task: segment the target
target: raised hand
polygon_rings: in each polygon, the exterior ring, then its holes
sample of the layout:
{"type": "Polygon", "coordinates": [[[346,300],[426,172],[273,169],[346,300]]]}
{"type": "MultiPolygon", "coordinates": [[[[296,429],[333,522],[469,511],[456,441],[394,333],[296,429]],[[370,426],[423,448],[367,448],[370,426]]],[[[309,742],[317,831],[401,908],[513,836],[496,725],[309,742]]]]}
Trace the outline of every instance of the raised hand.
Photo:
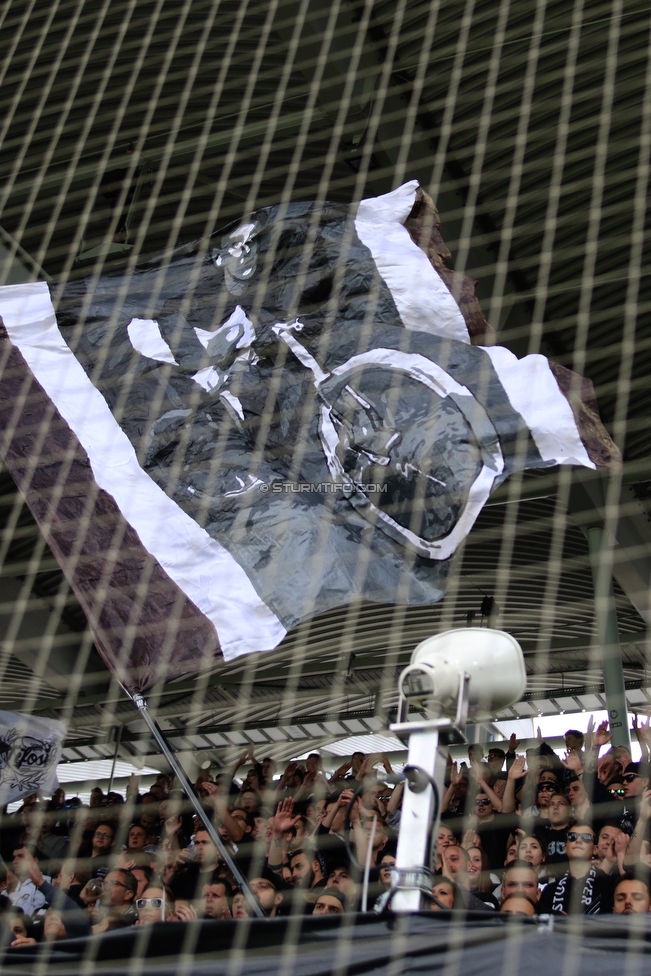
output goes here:
{"type": "Polygon", "coordinates": [[[474,828],[469,828],[464,832],[461,844],[460,846],[467,850],[475,846],[476,833],[474,828]]]}
{"type": "Polygon", "coordinates": [[[514,780],[522,778],[525,774],[525,756],[521,755],[516,757],[507,774],[508,779],[514,780]]]}
{"type": "Polygon", "coordinates": [[[583,766],[580,758],[578,754],[575,750],[570,750],[565,753],[565,758],[561,760],[562,764],[567,768],[577,773],[583,771],[583,766]]]}
{"type": "Polygon", "coordinates": [[[234,769],[237,770],[246,763],[249,759],[249,748],[248,746],[240,756],[239,756],[234,765],[234,769]]]}
{"type": "Polygon", "coordinates": [[[510,734],[508,750],[511,753],[515,753],[517,749],[520,744],[520,739],[519,741],[514,733],[510,734]]]}
{"type": "Polygon", "coordinates": [[[168,837],[176,836],[180,832],[182,825],[182,818],[178,814],[174,814],[165,818],[165,829],[168,837]]]}
{"type": "Polygon", "coordinates": [[[632,757],[630,751],[624,746],[617,746],[612,749],[616,761],[622,771],[632,762],[632,757]]]}
{"type": "Polygon", "coordinates": [[[215,810],[217,810],[220,801],[219,790],[219,785],[211,781],[204,781],[201,788],[204,797],[213,808],[215,810]]]}
{"type": "Polygon", "coordinates": [[[470,775],[477,783],[481,783],[485,776],[487,771],[483,763],[471,762],[470,771],[470,775]]]}
{"type": "Polygon", "coordinates": [[[613,849],[616,859],[623,858],[625,855],[632,836],[624,832],[619,832],[615,838],[613,844],[613,849]]]}
{"type": "Polygon", "coordinates": [[[643,820],[647,820],[651,818],[651,789],[643,791],[639,809],[639,818],[643,820]]]}
{"type": "Polygon", "coordinates": [[[597,775],[600,782],[605,785],[612,780],[617,771],[617,765],[611,751],[598,761],[597,770],[597,775]]]}
{"type": "Polygon", "coordinates": [[[608,721],[603,721],[598,727],[593,737],[593,743],[598,748],[610,742],[613,734],[608,732],[608,721]]]}
{"type": "Polygon", "coordinates": [[[353,790],[343,790],[339,796],[337,803],[337,807],[342,808],[347,807],[351,800],[353,796],[354,792],[353,790]]]}
{"type": "Polygon", "coordinates": [[[278,834],[283,834],[296,825],[300,819],[300,815],[293,816],[294,802],[293,798],[287,798],[279,803],[274,818],[274,832],[278,834]]]}
{"type": "Polygon", "coordinates": [[[350,822],[353,827],[360,823],[360,815],[361,797],[358,796],[355,800],[350,809],[350,815],[349,813],[350,822]]]}
{"type": "Polygon", "coordinates": [[[175,912],[171,918],[176,921],[187,922],[196,921],[198,917],[196,910],[192,905],[184,903],[179,903],[175,905],[175,912]]]}

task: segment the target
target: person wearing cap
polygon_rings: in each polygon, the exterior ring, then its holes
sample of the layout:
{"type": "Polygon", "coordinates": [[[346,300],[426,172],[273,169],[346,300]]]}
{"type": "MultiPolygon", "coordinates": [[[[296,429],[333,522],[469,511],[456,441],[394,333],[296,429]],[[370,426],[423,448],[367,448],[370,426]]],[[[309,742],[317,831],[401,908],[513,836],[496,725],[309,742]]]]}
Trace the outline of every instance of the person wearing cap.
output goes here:
{"type": "Polygon", "coordinates": [[[340,888],[332,886],[322,890],[314,906],[313,915],[335,915],[344,914],[347,910],[347,902],[345,896],[340,888]]]}
{"type": "Polygon", "coordinates": [[[286,884],[279,875],[264,866],[250,878],[249,883],[251,889],[258,900],[267,917],[275,917],[280,914],[287,893],[292,890],[291,886],[286,884]]]}
{"type": "Polygon", "coordinates": [[[629,869],[640,859],[643,843],[649,841],[649,822],[651,818],[651,792],[648,774],[643,777],[642,772],[647,772],[647,767],[640,763],[629,763],[624,774],[624,788],[627,792],[624,801],[625,806],[624,815],[619,824],[621,829],[626,831],[630,826],[633,815],[635,815],[635,821],[627,851],[625,862],[629,869]]]}
{"type": "Polygon", "coordinates": [[[650,771],[648,765],[640,762],[631,762],[626,767],[623,774],[624,802],[624,808],[621,815],[620,828],[627,833],[632,834],[637,824],[639,818],[643,793],[649,789],[650,779],[650,771]]]}

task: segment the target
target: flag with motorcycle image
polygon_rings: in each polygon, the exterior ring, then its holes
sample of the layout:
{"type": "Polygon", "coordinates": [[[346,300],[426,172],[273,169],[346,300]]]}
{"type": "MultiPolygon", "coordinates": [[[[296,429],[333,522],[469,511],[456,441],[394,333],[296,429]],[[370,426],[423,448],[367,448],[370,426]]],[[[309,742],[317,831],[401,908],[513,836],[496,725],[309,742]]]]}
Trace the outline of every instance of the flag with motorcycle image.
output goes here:
{"type": "Polygon", "coordinates": [[[443,598],[452,555],[472,527],[491,492],[515,471],[566,464],[608,469],[619,455],[599,418],[591,383],[538,354],[519,358],[496,342],[475,298],[473,281],[450,270],[435,205],[414,181],[356,205],[298,203],[261,209],[236,226],[138,266],[57,284],[40,282],[0,287],[4,345],[0,383],[3,457],[87,614],[100,652],[127,687],[143,691],[162,675],[199,670],[221,655],[226,659],[277,647],[289,629],[330,609],[357,602],[427,605],[443,598]]]}

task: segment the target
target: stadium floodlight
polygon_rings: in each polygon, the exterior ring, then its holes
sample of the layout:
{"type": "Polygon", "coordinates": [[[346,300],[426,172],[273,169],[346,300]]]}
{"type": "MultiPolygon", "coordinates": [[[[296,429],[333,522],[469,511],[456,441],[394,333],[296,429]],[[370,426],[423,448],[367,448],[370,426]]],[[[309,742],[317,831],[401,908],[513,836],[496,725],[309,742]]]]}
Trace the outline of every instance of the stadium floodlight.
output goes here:
{"type": "Polygon", "coordinates": [[[519,700],[525,691],[526,677],[523,654],[518,642],[508,633],[491,629],[467,628],[447,631],[421,642],[413,652],[411,661],[400,677],[399,721],[391,726],[391,731],[409,735],[408,762],[404,770],[407,786],[404,797],[398,846],[392,886],[392,909],[399,911],[411,911],[420,909],[422,894],[431,895],[432,885],[431,859],[438,833],[447,756],[443,747],[452,742],[465,742],[464,727],[469,718],[476,722],[491,717],[496,712],[519,700]]]}

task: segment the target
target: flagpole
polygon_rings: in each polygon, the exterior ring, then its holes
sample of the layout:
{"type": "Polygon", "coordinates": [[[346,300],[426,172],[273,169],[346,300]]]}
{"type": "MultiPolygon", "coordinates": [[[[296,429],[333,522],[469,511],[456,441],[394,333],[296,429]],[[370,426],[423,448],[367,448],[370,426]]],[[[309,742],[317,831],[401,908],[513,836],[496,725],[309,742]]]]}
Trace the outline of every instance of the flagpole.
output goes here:
{"type": "Polygon", "coordinates": [[[112,791],[116,767],[122,735],[123,725],[119,725],[117,729],[115,749],[107,792],[108,793],[112,791]]]}
{"type": "Polygon", "coordinates": [[[266,918],[265,914],[249,886],[248,882],[233,859],[199,800],[185,772],[177,760],[167,742],[163,732],[149,712],[147,702],[140,693],[129,694],[170,766],[193,805],[198,816],[201,820],[213,843],[242,890],[248,905],[257,917],[266,918]]]}

